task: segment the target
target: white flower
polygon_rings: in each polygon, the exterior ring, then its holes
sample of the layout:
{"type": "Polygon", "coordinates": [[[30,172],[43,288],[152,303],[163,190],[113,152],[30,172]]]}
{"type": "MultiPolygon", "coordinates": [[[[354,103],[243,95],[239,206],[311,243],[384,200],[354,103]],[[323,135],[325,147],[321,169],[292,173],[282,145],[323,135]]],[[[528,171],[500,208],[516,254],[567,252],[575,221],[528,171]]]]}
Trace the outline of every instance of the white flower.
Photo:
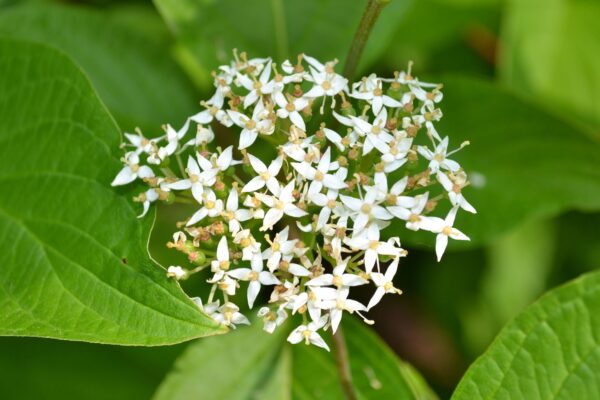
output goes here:
{"type": "Polygon", "coordinates": [[[381,78],[377,78],[375,74],[372,74],[364,80],[354,85],[353,86],[353,90],[350,96],[359,99],[365,100],[372,104],[373,108],[373,114],[378,115],[384,106],[397,108],[402,106],[401,103],[388,96],[383,93],[383,83],[381,78]]]}
{"type": "Polygon", "coordinates": [[[436,252],[438,261],[440,261],[448,243],[448,237],[458,240],[471,240],[464,233],[453,227],[454,222],[458,207],[453,207],[444,220],[437,217],[424,217],[424,220],[421,224],[421,229],[437,233],[436,240],[436,252]]]}
{"type": "Polygon", "coordinates": [[[324,274],[312,279],[305,284],[309,286],[335,286],[338,288],[356,286],[363,285],[369,283],[363,278],[354,274],[345,273],[348,261],[348,259],[337,265],[333,270],[333,274],[324,274]]]}
{"type": "Polygon", "coordinates": [[[287,312],[281,308],[276,311],[272,311],[267,307],[263,307],[257,313],[258,317],[263,319],[264,326],[264,330],[269,333],[273,333],[277,327],[282,325],[287,318],[287,312]]]}
{"type": "Polygon", "coordinates": [[[244,97],[244,109],[256,102],[263,94],[267,94],[272,92],[272,85],[268,85],[271,72],[271,61],[269,60],[263,69],[258,80],[253,80],[243,74],[237,73],[237,79],[240,84],[250,92],[244,97]]]}
{"type": "Polygon", "coordinates": [[[227,113],[219,107],[212,105],[205,104],[209,107],[208,108],[196,114],[189,119],[201,125],[206,125],[210,123],[215,119],[225,126],[230,128],[233,124],[232,120],[227,113]]]}
{"type": "Polygon", "coordinates": [[[173,190],[185,190],[190,189],[195,200],[201,204],[204,201],[205,187],[209,187],[215,184],[218,170],[212,169],[212,165],[206,160],[202,158],[199,154],[197,159],[207,161],[208,165],[205,163],[204,167],[210,167],[206,170],[202,170],[196,160],[191,155],[188,159],[186,173],[188,174],[188,178],[184,179],[168,184],[167,187],[173,190]]]}
{"type": "MultiPolygon", "coordinates": [[[[319,193],[315,193],[309,194],[309,198],[311,202],[321,207],[322,207],[319,213],[316,226],[316,230],[322,229],[329,220],[332,212],[336,209],[340,207],[340,203],[337,200],[340,191],[333,189],[329,189],[326,194],[319,193]]],[[[342,173],[346,171],[344,168],[340,168],[337,172],[343,171],[342,173]]]]}
{"type": "Polygon", "coordinates": [[[418,99],[423,102],[423,108],[431,111],[435,108],[435,104],[440,102],[443,98],[443,93],[436,87],[430,92],[427,91],[420,87],[416,85],[410,85],[411,91],[415,96],[418,99]]]}
{"type": "Polygon", "coordinates": [[[345,205],[354,213],[354,223],[353,228],[355,233],[360,232],[372,219],[385,220],[389,220],[393,218],[393,215],[375,202],[377,197],[377,189],[372,187],[367,189],[363,199],[358,199],[344,195],[340,195],[340,198],[345,205]]]}
{"type": "Polygon", "coordinates": [[[344,239],[344,242],[354,250],[360,250],[365,251],[364,259],[365,271],[370,274],[375,264],[377,264],[379,270],[379,255],[383,255],[395,257],[399,257],[403,249],[395,247],[393,241],[385,242],[370,238],[365,234],[363,234],[344,239]]]}
{"type": "Polygon", "coordinates": [[[285,119],[289,118],[291,122],[304,131],[306,131],[306,128],[304,120],[299,112],[306,108],[310,102],[305,98],[298,98],[294,100],[286,101],[284,97],[282,96],[276,99],[278,106],[282,108],[277,110],[277,116],[280,118],[285,119]]]}
{"type": "Polygon", "coordinates": [[[158,158],[152,158],[152,162],[150,156],[147,161],[158,165],[159,163],[176,152],[179,142],[184,136],[187,132],[189,128],[189,118],[185,123],[183,127],[178,131],[174,129],[169,125],[166,126],[166,135],[167,145],[159,149],[157,154],[158,158]]]}
{"type": "Polygon", "coordinates": [[[223,278],[229,269],[231,263],[229,250],[227,242],[227,237],[223,236],[220,240],[218,244],[216,253],[217,259],[211,261],[211,270],[214,274],[212,278],[208,281],[211,283],[217,282],[223,278]]]}
{"type": "Polygon", "coordinates": [[[330,189],[342,189],[347,187],[346,183],[337,176],[333,174],[329,174],[329,171],[332,165],[330,158],[330,148],[327,149],[321,158],[318,163],[317,168],[312,167],[310,163],[305,162],[299,163],[292,163],[292,165],[296,171],[306,179],[311,181],[308,192],[310,194],[316,193],[320,192],[323,187],[330,189]]]}
{"type": "Polygon", "coordinates": [[[262,285],[275,285],[281,283],[272,273],[267,271],[263,271],[262,259],[258,258],[254,258],[251,263],[251,268],[239,268],[231,271],[227,274],[234,278],[250,282],[248,287],[247,298],[249,307],[252,308],[255,300],[259,292],[262,285]]]}
{"type": "Polygon", "coordinates": [[[437,178],[447,192],[451,203],[453,206],[457,206],[467,211],[472,213],[476,213],[475,209],[464,197],[461,192],[461,186],[452,182],[446,174],[442,172],[437,172],[437,178]]]}
{"type": "Polygon", "coordinates": [[[252,235],[249,229],[244,229],[237,233],[234,237],[234,243],[240,245],[242,248],[242,260],[252,260],[261,254],[260,247],[260,243],[258,243],[252,235]]]}
{"type": "MultiPolygon", "coordinates": [[[[298,162],[304,162],[307,154],[307,150],[315,154],[319,154],[318,147],[313,144],[313,136],[311,136],[303,139],[297,138],[294,140],[290,139],[287,143],[281,146],[282,151],[289,157],[298,162]]],[[[292,132],[294,127],[293,126],[291,130],[292,132]]]]}
{"type": "Polygon", "coordinates": [[[387,207],[388,211],[397,218],[407,221],[406,228],[416,231],[420,229],[423,218],[422,214],[428,200],[428,192],[421,195],[418,195],[413,198],[407,197],[397,197],[397,205],[387,207]]]}
{"type": "MultiPolygon", "coordinates": [[[[206,313],[220,324],[234,328],[238,325],[243,324],[250,325],[250,321],[242,314],[239,311],[239,307],[233,303],[229,302],[226,302],[214,312],[210,313],[205,309],[206,313]]],[[[216,302],[217,307],[218,306],[219,302],[216,302]]],[[[205,307],[208,308],[208,305],[205,307]]],[[[213,308],[214,306],[210,307],[213,308]]]]}
{"type": "Polygon", "coordinates": [[[293,181],[281,189],[278,196],[271,196],[258,193],[256,195],[257,198],[270,208],[265,215],[263,220],[263,224],[260,229],[263,231],[270,229],[282,218],[284,214],[297,218],[308,214],[307,212],[299,208],[293,204],[295,200],[293,195],[294,185],[293,181]]]}
{"type": "Polygon", "coordinates": [[[270,163],[268,169],[266,166],[260,159],[248,153],[248,158],[253,169],[258,175],[251,180],[243,187],[242,192],[254,192],[262,188],[266,185],[269,190],[275,195],[279,193],[280,187],[279,181],[276,178],[280,171],[282,164],[282,158],[278,157],[270,163]]]}
{"type": "Polygon", "coordinates": [[[329,310],[332,332],[335,333],[339,326],[344,311],[351,313],[363,311],[366,311],[366,307],[357,301],[347,298],[349,294],[349,290],[346,286],[334,291],[336,296],[328,299],[324,299],[319,306],[323,309],[329,310]]]}
{"type": "Polygon", "coordinates": [[[233,146],[229,146],[224,150],[221,153],[218,157],[215,153],[210,159],[210,161],[205,158],[200,154],[197,154],[198,160],[203,170],[208,171],[212,170],[224,172],[230,168],[230,166],[239,164],[240,161],[233,160],[232,151],[233,153],[233,146]]]}
{"type": "Polygon", "coordinates": [[[269,135],[273,133],[274,129],[273,121],[268,118],[269,113],[260,99],[255,107],[251,119],[237,111],[228,110],[228,114],[235,124],[240,127],[243,128],[240,134],[239,144],[238,149],[245,149],[253,144],[259,134],[269,135]]]}
{"type": "Polygon", "coordinates": [[[311,322],[306,325],[301,325],[292,331],[287,340],[292,344],[296,344],[304,340],[307,345],[312,344],[325,349],[325,350],[329,351],[329,347],[323,339],[317,332],[319,329],[323,328],[327,321],[327,317],[323,316],[318,322],[311,322]]]}
{"type": "Polygon", "coordinates": [[[186,277],[187,273],[182,267],[178,266],[169,266],[167,270],[167,277],[174,278],[177,280],[180,280],[186,277]]]}
{"type": "Polygon", "coordinates": [[[372,124],[361,118],[350,116],[351,119],[358,133],[366,137],[363,147],[363,154],[365,155],[369,153],[373,148],[377,148],[381,153],[385,154],[389,151],[389,147],[387,145],[394,137],[388,133],[386,129],[387,117],[387,111],[384,107],[376,117],[372,124]]]}
{"type": "Polygon", "coordinates": [[[139,195],[136,200],[141,201],[143,204],[143,212],[137,218],[141,218],[146,215],[149,210],[150,204],[155,201],[159,199],[159,195],[156,189],[152,188],[139,195]]]}
{"type": "Polygon", "coordinates": [[[244,222],[249,220],[252,218],[252,214],[250,210],[244,209],[239,209],[239,199],[238,194],[236,189],[232,189],[228,197],[226,202],[225,209],[221,214],[225,219],[228,223],[230,232],[235,235],[237,233],[241,230],[241,226],[240,222],[244,222]]]}
{"type": "Polygon", "coordinates": [[[384,294],[389,293],[394,293],[401,294],[402,291],[394,287],[393,283],[393,279],[397,271],[398,264],[399,262],[399,258],[395,258],[390,264],[386,270],[385,274],[375,272],[371,274],[371,278],[377,287],[376,291],[370,300],[367,306],[367,310],[369,310],[373,307],[380,302],[384,294]]]}
{"type": "Polygon", "coordinates": [[[128,140],[135,148],[134,152],[138,155],[142,153],[150,154],[154,151],[155,141],[156,140],[152,140],[145,138],[138,130],[137,134],[124,133],[124,135],[128,140]]]}
{"type": "Polygon", "coordinates": [[[154,173],[150,167],[146,166],[140,166],[139,163],[140,162],[138,154],[134,152],[129,152],[125,157],[125,165],[117,175],[112,182],[111,185],[114,186],[124,185],[132,182],[138,178],[143,179],[154,177],[154,173]]]}
{"type": "Polygon", "coordinates": [[[384,172],[390,173],[401,167],[406,163],[408,154],[411,148],[413,142],[412,138],[406,137],[398,138],[400,137],[395,137],[387,146],[387,150],[383,152],[381,158],[384,164],[384,172]]]}
{"type": "Polygon", "coordinates": [[[347,87],[347,79],[333,72],[329,72],[325,70],[318,71],[310,67],[311,75],[314,85],[304,96],[307,98],[314,98],[328,96],[334,96],[336,95],[347,87]]]}
{"type": "Polygon", "coordinates": [[[271,243],[271,246],[264,251],[262,255],[263,259],[267,259],[267,266],[271,272],[273,271],[278,267],[283,255],[287,256],[291,256],[298,239],[288,240],[289,228],[287,225],[282,231],[276,234],[274,239],[271,243]]]}
{"type": "Polygon", "coordinates": [[[204,195],[203,206],[199,210],[195,212],[187,223],[186,226],[192,225],[200,221],[207,216],[213,218],[221,214],[223,210],[223,204],[222,200],[216,198],[215,193],[211,190],[207,190],[204,195]]]}
{"type": "Polygon", "coordinates": [[[305,306],[312,321],[320,321],[322,311],[320,306],[324,296],[327,297],[332,297],[336,289],[321,287],[308,287],[308,289],[296,295],[294,295],[290,301],[292,306],[292,313],[295,314],[301,308],[305,306]]]}
{"type": "Polygon", "coordinates": [[[460,165],[455,161],[449,159],[446,157],[457,151],[458,149],[447,154],[448,146],[448,137],[446,137],[436,146],[435,151],[431,151],[429,148],[422,146],[418,146],[417,151],[425,158],[430,161],[429,168],[434,175],[441,168],[454,172],[458,171],[460,169],[460,165]]]}

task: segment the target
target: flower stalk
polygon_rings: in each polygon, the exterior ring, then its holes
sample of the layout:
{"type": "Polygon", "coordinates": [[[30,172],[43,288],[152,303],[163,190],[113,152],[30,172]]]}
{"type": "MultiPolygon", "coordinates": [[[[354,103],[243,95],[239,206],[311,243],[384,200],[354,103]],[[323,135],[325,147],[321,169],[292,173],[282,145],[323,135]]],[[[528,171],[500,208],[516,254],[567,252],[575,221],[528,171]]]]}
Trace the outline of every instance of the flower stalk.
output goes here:
{"type": "Polygon", "coordinates": [[[344,70],[344,76],[350,79],[353,78],[361,56],[371,31],[382,10],[391,0],[369,0],[356,32],[346,59],[344,70]]]}
{"type": "Polygon", "coordinates": [[[332,335],[334,343],[334,354],[336,362],[336,365],[342,389],[347,400],[356,400],[357,398],[352,382],[347,348],[342,328],[341,327],[332,335]]]}

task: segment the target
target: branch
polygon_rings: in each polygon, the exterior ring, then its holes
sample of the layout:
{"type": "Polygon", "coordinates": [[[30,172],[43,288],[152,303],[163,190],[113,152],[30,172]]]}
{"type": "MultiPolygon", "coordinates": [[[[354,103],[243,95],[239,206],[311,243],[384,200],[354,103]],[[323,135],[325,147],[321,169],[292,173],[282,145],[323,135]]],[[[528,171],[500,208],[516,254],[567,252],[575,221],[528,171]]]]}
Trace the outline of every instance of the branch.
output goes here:
{"type": "Polygon", "coordinates": [[[344,76],[349,79],[352,79],[355,73],[361,56],[370,33],[383,8],[391,1],[389,0],[369,0],[356,32],[350,49],[347,56],[344,71],[344,76]]]}
{"type": "Polygon", "coordinates": [[[341,326],[337,330],[335,334],[333,334],[334,348],[334,355],[342,389],[347,400],[356,400],[357,398],[352,382],[347,349],[341,326]]]}

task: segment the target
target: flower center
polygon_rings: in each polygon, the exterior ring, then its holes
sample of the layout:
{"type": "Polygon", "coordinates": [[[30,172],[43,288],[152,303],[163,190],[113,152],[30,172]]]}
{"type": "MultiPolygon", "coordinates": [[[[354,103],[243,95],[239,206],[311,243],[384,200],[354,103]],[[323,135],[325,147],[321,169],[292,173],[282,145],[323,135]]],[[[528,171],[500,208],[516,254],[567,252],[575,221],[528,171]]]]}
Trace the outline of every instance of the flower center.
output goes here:
{"type": "Polygon", "coordinates": [[[254,120],[250,119],[249,120],[245,122],[245,128],[251,130],[252,130],[256,128],[256,122],[254,120]]]}
{"type": "Polygon", "coordinates": [[[419,221],[420,221],[420,216],[418,214],[414,214],[414,213],[410,215],[408,219],[409,221],[410,222],[415,223],[419,221]]]}
{"type": "Polygon", "coordinates": [[[326,90],[326,91],[331,89],[332,87],[331,82],[327,80],[325,80],[321,85],[324,90],[326,90]]]}
{"type": "Polygon", "coordinates": [[[332,280],[333,285],[339,288],[340,287],[343,285],[342,277],[340,276],[334,276],[332,280]]]}
{"type": "Polygon", "coordinates": [[[324,174],[319,170],[317,170],[315,174],[315,180],[318,181],[322,181],[324,177],[324,174]]]}
{"type": "Polygon", "coordinates": [[[277,199],[274,200],[275,208],[282,210],[284,209],[284,204],[281,200],[277,199]]]}
{"type": "Polygon", "coordinates": [[[215,206],[215,202],[210,200],[207,200],[205,204],[205,207],[210,210],[211,208],[212,210],[215,206]]]}
{"type": "Polygon", "coordinates": [[[391,282],[386,282],[383,287],[385,291],[391,291],[389,290],[393,289],[393,283],[391,282]]]}
{"type": "Polygon", "coordinates": [[[365,214],[370,214],[372,209],[371,205],[367,203],[366,203],[362,205],[360,211],[365,214]]]}
{"type": "Polygon", "coordinates": [[[328,200],[327,205],[328,208],[333,209],[336,205],[336,201],[334,200],[328,200]]]}
{"type": "Polygon", "coordinates": [[[223,260],[219,262],[219,268],[222,270],[228,270],[230,265],[230,261],[228,260],[223,260]]]}
{"type": "Polygon", "coordinates": [[[371,250],[375,250],[375,251],[377,250],[379,246],[379,242],[374,240],[369,243],[369,247],[371,250]]]}
{"type": "Polygon", "coordinates": [[[288,103],[285,108],[288,112],[292,112],[295,111],[295,107],[293,103],[288,103]]]}
{"type": "Polygon", "coordinates": [[[269,173],[265,171],[266,172],[262,172],[259,174],[261,178],[265,181],[269,180],[270,179],[270,175],[269,173]]]}
{"type": "Polygon", "coordinates": [[[447,226],[443,228],[442,233],[445,235],[449,236],[452,232],[452,227],[448,226],[447,226]]]}
{"type": "Polygon", "coordinates": [[[248,279],[251,281],[257,281],[259,277],[259,273],[255,271],[251,271],[248,276],[248,279]]]}

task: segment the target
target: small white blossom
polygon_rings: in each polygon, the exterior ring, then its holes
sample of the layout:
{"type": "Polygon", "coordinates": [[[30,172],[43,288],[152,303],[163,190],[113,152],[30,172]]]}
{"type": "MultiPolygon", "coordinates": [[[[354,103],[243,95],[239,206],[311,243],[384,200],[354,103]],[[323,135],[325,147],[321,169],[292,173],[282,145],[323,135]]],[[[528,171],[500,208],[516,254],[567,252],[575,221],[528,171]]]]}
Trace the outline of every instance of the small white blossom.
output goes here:
{"type": "Polygon", "coordinates": [[[176,280],[180,280],[186,277],[187,276],[187,272],[180,266],[169,266],[167,270],[167,276],[171,278],[175,278],[176,280]]]}
{"type": "Polygon", "coordinates": [[[287,340],[292,344],[296,344],[303,341],[307,344],[312,344],[322,348],[328,351],[330,350],[328,346],[321,336],[317,333],[319,329],[323,328],[327,321],[327,317],[323,317],[317,322],[311,322],[306,325],[301,325],[292,331],[287,340]]]}

